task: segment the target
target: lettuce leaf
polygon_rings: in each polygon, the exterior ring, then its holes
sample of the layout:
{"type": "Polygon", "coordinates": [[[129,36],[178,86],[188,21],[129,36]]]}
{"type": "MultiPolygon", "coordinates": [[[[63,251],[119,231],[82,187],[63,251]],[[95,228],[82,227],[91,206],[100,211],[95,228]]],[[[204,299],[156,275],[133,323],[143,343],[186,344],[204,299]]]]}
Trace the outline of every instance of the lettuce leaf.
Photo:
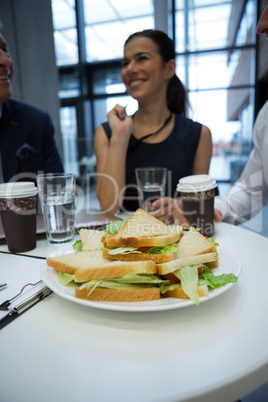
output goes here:
{"type": "Polygon", "coordinates": [[[204,266],[204,269],[202,274],[199,279],[206,282],[209,288],[214,289],[221,287],[229,283],[233,283],[237,282],[238,277],[233,274],[234,273],[227,274],[223,274],[216,276],[212,273],[212,272],[208,267],[204,266]]]}
{"type": "Polygon", "coordinates": [[[219,245],[220,244],[216,242],[213,237],[211,237],[207,239],[213,244],[213,245],[215,249],[216,250],[219,245]]]}
{"type": "Polygon", "coordinates": [[[117,221],[110,224],[106,225],[105,232],[112,235],[116,234],[121,228],[126,221],[127,220],[122,220],[124,221],[117,221]]]}
{"type": "Polygon", "coordinates": [[[73,275],[60,271],[58,276],[58,280],[59,284],[63,286],[78,287],[79,285],[74,282],[75,275],[73,275]]]}
{"type": "Polygon", "coordinates": [[[121,254],[125,254],[130,253],[134,254],[134,253],[138,254],[142,254],[141,252],[136,249],[138,248],[130,247],[115,247],[117,248],[113,248],[109,249],[109,250],[108,254],[112,255],[121,254]]]}
{"type": "Polygon", "coordinates": [[[105,279],[96,279],[88,281],[84,284],[82,285],[86,285],[88,283],[90,287],[96,284],[96,283],[100,284],[96,286],[102,286],[101,284],[104,282],[120,284],[139,285],[158,285],[163,283],[167,283],[171,284],[171,282],[167,280],[162,279],[159,275],[155,274],[131,274],[131,273],[122,277],[105,279]]]}
{"type": "Polygon", "coordinates": [[[132,273],[128,274],[123,277],[111,279],[108,280],[114,281],[120,283],[145,284],[156,284],[167,283],[171,284],[171,282],[167,280],[161,278],[159,275],[155,274],[130,274],[132,273]]]}
{"type": "Polygon", "coordinates": [[[162,254],[173,253],[177,250],[178,246],[178,244],[177,243],[173,243],[171,244],[166,246],[156,247],[152,247],[144,254],[162,254]]]}
{"type": "Polygon", "coordinates": [[[169,282],[171,283],[166,283],[160,284],[160,290],[161,294],[163,294],[167,292],[167,291],[174,290],[179,287],[181,287],[181,284],[179,283],[173,283],[169,282]]]}
{"type": "Polygon", "coordinates": [[[160,284],[160,292],[163,294],[169,290],[173,290],[179,287],[182,287],[184,291],[188,296],[195,304],[199,304],[199,299],[197,291],[197,287],[203,285],[207,285],[210,290],[218,288],[227,285],[227,284],[236,282],[238,278],[233,273],[227,274],[222,274],[217,276],[216,277],[208,267],[204,265],[203,272],[198,279],[198,269],[201,265],[195,266],[188,266],[174,272],[174,274],[181,280],[181,284],[170,284],[166,283],[160,284]]]}
{"type": "Polygon", "coordinates": [[[162,283],[166,282],[171,283],[170,281],[163,280],[159,275],[149,274],[128,274],[123,277],[116,278],[112,279],[101,279],[91,280],[86,282],[80,286],[80,289],[89,288],[89,294],[97,287],[101,288],[118,289],[125,289],[125,290],[150,288],[157,287],[162,283]]]}
{"type": "Polygon", "coordinates": [[[161,254],[174,253],[179,245],[176,243],[174,243],[166,246],[156,247],[152,247],[145,252],[143,253],[140,251],[138,251],[138,248],[130,247],[120,247],[110,248],[109,252],[107,252],[111,255],[122,254],[132,253],[130,254],[161,254]]]}
{"type": "Polygon", "coordinates": [[[88,282],[85,282],[82,286],[81,284],[80,289],[88,288],[90,290],[89,294],[97,287],[102,288],[117,289],[128,290],[135,289],[140,288],[138,289],[150,288],[154,288],[155,286],[147,284],[134,284],[117,282],[113,280],[107,279],[103,279],[101,280],[92,280],[88,282]]]}
{"type": "Polygon", "coordinates": [[[192,301],[193,301],[197,306],[200,302],[197,289],[198,287],[198,267],[200,266],[187,266],[176,272],[176,276],[181,280],[181,285],[183,290],[192,301]]]}
{"type": "Polygon", "coordinates": [[[217,247],[220,245],[216,242],[215,241],[213,237],[211,237],[207,239],[211,242],[214,247],[215,251],[217,255],[217,260],[219,259],[219,255],[217,249],[217,247]]]}
{"type": "Polygon", "coordinates": [[[81,281],[79,284],[75,282],[75,275],[73,275],[59,271],[58,281],[62,286],[78,287],[80,286],[92,288],[99,287],[107,287],[111,289],[123,288],[127,288],[132,289],[138,287],[158,286],[163,283],[171,284],[171,282],[163,279],[157,274],[128,274],[123,277],[114,278],[110,279],[98,279],[87,281],[81,285],[81,281]]]}
{"type": "Polygon", "coordinates": [[[181,269],[174,272],[173,273],[180,279],[181,283],[174,283],[172,284],[164,283],[160,285],[160,292],[163,294],[170,290],[174,290],[177,288],[181,287],[190,299],[197,305],[200,303],[198,292],[198,287],[199,283],[198,278],[198,268],[200,265],[194,266],[186,266],[181,269]]]}
{"type": "Polygon", "coordinates": [[[76,253],[77,252],[81,252],[82,250],[82,244],[81,240],[77,240],[72,246],[76,253]]]}

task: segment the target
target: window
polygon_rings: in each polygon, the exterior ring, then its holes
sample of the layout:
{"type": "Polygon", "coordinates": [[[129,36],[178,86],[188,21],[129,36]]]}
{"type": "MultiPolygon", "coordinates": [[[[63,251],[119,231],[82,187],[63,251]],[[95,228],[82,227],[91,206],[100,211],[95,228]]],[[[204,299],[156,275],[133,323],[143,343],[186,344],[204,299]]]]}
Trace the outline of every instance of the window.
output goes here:
{"type": "Polygon", "coordinates": [[[86,51],[86,60],[89,62],[93,61],[108,60],[122,58],[122,52],[124,41],[131,33],[136,31],[154,27],[154,21],[153,0],[137,0],[133,1],[117,0],[83,0],[84,10],[85,33],[86,51]]]}
{"type": "Polygon", "coordinates": [[[64,166],[64,171],[69,173],[73,173],[78,175],[77,156],[77,130],[76,111],[75,107],[64,107],[60,109],[60,120],[62,132],[63,142],[64,166]]]}
{"type": "Polygon", "coordinates": [[[67,65],[74,64],[78,63],[78,55],[77,32],[76,21],[75,0],[52,0],[52,9],[54,32],[54,38],[56,54],[56,61],[58,66],[63,65],[67,65]]]}
{"type": "Polygon", "coordinates": [[[66,98],[66,99],[71,98],[77,97],[81,95],[80,84],[80,80],[79,75],[76,71],[72,70],[73,71],[66,71],[66,73],[60,75],[59,80],[59,98],[63,99],[66,98]]]}
{"type": "MultiPolygon", "coordinates": [[[[174,41],[177,54],[176,58],[177,74],[188,90],[190,103],[189,117],[206,125],[211,129],[213,140],[213,154],[210,172],[218,181],[233,181],[240,173],[246,161],[252,145],[252,133],[254,110],[256,31],[256,1],[208,0],[166,0],[166,15],[161,16],[167,19],[169,36],[174,35],[174,41]]],[[[66,166],[73,166],[82,175],[80,161],[85,155],[92,156],[93,135],[97,125],[106,120],[106,115],[116,102],[126,106],[129,113],[134,113],[137,108],[137,102],[126,95],[124,86],[121,80],[121,61],[124,42],[131,33],[143,29],[155,27],[157,1],[149,0],[51,0],[52,4],[56,57],[60,78],[60,88],[59,95],[66,114],[61,114],[64,134],[71,146],[65,149],[66,166]],[[65,119],[69,122],[68,131],[65,119]]]]}
{"type": "Polygon", "coordinates": [[[255,61],[255,42],[256,38],[255,25],[256,2],[249,0],[244,8],[242,2],[225,1],[209,0],[198,0],[194,2],[177,0],[175,10],[175,43],[178,54],[177,59],[177,73],[189,92],[190,106],[189,117],[206,125],[211,129],[213,142],[213,155],[210,169],[210,173],[219,181],[233,181],[237,179],[247,160],[251,147],[253,121],[255,73],[254,67],[255,61]],[[242,14],[242,20],[237,19],[242,14]],[[245,125],[245,121],[251,125],[245,125]]]}
{"type": "Polygon", "coordinates": [[[205,50],[222,48],[226,47],[227,30],[230,17],[230,13],[232,5],[232,0],[227,1],[207,0],[186,1],[180,0],[175,1],[176,7],[175,16],[176,20],[175,35],[177,52],[205,50]]]}

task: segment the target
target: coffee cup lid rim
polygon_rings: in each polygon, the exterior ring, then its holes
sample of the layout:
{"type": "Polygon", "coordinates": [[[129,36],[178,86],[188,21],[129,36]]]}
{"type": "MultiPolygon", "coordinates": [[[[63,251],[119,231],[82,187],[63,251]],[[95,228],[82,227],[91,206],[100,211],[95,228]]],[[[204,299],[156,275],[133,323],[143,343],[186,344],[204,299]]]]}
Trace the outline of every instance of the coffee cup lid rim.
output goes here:
{"type": "Polygon", "coordinates": [[[33,182],[21,181],[23,182],[12,182],[4,183],[0,184],[0,197],[9,198],[13,198],[31,196],[35,195],[39,192],[37,188],[33,182]]]}
{"type": "Polygon", "coordinates": [[[177,191],[182,192],[186,192],[205,191],[210,190],[215,188],[217,185],[216,181],[209,175],[203,174],[199,174],[201,175],[194,175],[183,177],[183,178],[179,180],[179,182],[177,186],[177,191]]]}

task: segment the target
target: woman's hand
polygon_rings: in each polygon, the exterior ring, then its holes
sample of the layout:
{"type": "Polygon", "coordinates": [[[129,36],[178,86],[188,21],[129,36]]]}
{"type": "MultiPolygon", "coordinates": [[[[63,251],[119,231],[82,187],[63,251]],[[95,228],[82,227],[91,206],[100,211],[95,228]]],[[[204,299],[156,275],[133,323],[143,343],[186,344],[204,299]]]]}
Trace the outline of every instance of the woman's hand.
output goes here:
{"type": "Polygon", "coordinates": [[[112,136],[111,140],[113,141],[120,142],[120,144],[127,146],[131,135],[133,131],[133,119],[129,116],[128,116],[126,112],[126,108],[117,104],[107,115],[108,122],[112,132],[112,136]]]}
{"type": "Polygon", "coordinates": [[[215,222],[221,222],[222,220],[222,214],[218,209],[214,209],[214,218],[215,222]]]}
{"type": "MultiPolygon", "coordinates": [[[[184,215],[183,208],[182,199],[174,199],[170,197],[164,197],[159,199],[152,204],[152,208],[150,214],[156,218],[162,221],[166,224],[170,224],[175,223],[173,224],[181,225],[185,229],[189,229],[190,225],[189,222],[184,215]]],[[[214,218],[215,222],[222,222],[222,214],[219,210],[215,209],[214,212],[214,218]]]]}
{"type": "Polygon", "coordinates": [[[180,199],[176,199],[169,197],[164,197],[155,201],[152,205],[152,209],[150,213],[151,215],[167,224],[171,224],[173,223],[181,225],[185,229],[189,228],[189,224],[183,213],[182,205],[182,201],[180,199]]]}

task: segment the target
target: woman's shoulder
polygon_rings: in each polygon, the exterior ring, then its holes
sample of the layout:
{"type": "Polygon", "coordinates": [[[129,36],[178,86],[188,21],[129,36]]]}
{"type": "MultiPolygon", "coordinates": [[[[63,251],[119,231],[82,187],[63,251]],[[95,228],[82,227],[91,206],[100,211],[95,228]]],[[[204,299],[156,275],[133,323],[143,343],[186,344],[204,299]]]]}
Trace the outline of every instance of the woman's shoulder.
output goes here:
{"type": "Polygon", "coordinates": [[[200,123],[195,121],[188,117],[177,114],[175,114],[175,121],[174,130],[175,132],[179,131],[180,133],[184,132],[187,133],[192,132],[190,133],[195,133],[198,135],[200,135],[203,125],[200,123]]]}
{"type": "Polygon", "coordinates": [[[194,126],[201,126],[202,128],[202,124],[196,121],[195,121],[189,117],[184,116],[179,114],[175,114],[175,121],[178,122],[182,123],[189,126],[193,125],[194,126]]]}
{"type": "Polygon", "coordinates": [[[96,141],[96,138],[105,138],[105,135],[110,141],[111,135],[111,130],[108,122],[104,122],[100,124],[99,124],[96,129],[94,135],[96,141]]]}
{"type": "Polygon", "coordinates": [[[101,123],[100,125],[104,130],[106,134],[109,139],[111,138],[111,131],[108,121],[101,123]]]}

